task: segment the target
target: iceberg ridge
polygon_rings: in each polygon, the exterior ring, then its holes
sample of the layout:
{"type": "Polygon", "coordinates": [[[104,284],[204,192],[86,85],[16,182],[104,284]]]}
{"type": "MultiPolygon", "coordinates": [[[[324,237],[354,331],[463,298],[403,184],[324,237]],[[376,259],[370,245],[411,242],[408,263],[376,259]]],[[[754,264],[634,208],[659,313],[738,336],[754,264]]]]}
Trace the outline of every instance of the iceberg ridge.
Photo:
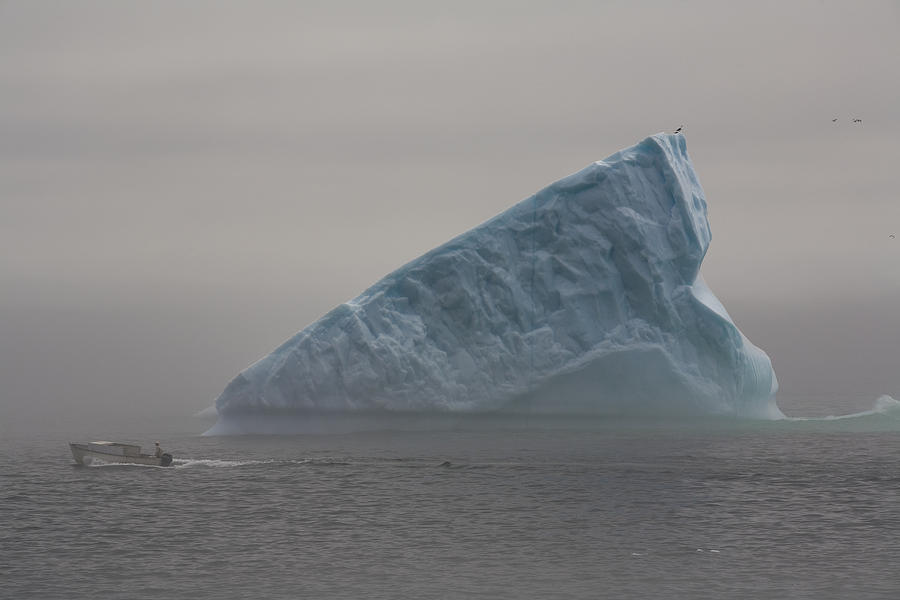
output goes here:
{"type": "Polygon", "coordinates": [[[215,402],[221,420],[270,411],[347,412],[453,412],[496,411],[644,415],[719,415],[781,419],[775,400],[777,381],[768,356],[745,338],[699,274],[711,238],[705,198],[681,135],[657,134],[552,184],[495,217],[395,270],[353,299],[332,310],[234,378],[215,402]]]}

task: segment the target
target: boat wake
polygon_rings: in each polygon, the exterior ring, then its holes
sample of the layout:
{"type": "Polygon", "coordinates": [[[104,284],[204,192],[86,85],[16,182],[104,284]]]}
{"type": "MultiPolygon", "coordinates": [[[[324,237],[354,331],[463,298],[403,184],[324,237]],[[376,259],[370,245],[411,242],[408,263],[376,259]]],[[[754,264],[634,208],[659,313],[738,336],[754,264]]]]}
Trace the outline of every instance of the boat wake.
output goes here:
{"type": "Polygon", "coordinates": [[[138,468],[161,469],[167,469],[171,467],[164,467],[160,465],[152,465],[133,463],[107,462],[100,459],[93,459],[89,461],[87,460],[82,464],[74,463],[72,466],[90,468],[138,468]]]}
{"type": "Polygon", "coordinates": [[[278,460],[274,459],[254,460],[203,459],[189,459],[191,458],[179,459],[173,459],[172,467],[177,468],[228,468],[261,465],[302,465],[317,462],[324,462],[311,459],[278,460]]]}
{"type": "Polygon", "coordinates": [[[215,468],[229,468],[264,465],[279,466],[311,465],[318,466],[340,466],[350,464],[343,459],[328,458],[284,459],[263,459],[255,460],[249,459],[241,460],[193,458],[175,458],[170,467],[164,467],[157,465],[148,465],[133,463],[121,463],[107,462],[97,459],[87,462],[83,465],[76,464],[72,466],[94,468],[128,468],[135,467],[157,469],[215,468]]]}
{"type": "Polygon", "coordinates": [[[224,468],[246,466],[251,465],[270,464],[276,462],[275,460],[237,460],[215,459],[179,459],[175,458],[172,467],[177,468],[195,468],[199,467],[214,468],[224,468]]]}

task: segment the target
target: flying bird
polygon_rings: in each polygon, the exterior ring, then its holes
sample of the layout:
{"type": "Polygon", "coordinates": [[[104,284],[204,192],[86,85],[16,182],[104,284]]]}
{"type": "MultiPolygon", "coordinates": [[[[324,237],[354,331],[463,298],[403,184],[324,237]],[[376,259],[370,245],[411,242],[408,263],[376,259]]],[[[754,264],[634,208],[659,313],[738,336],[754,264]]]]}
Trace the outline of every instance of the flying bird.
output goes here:
{"type": "Polygon", "coordinates": [[[854,122],[852,123],[862,123],[862,119],[858,118],[854,118],[852,121],[854,122]]]}
{"type": "Polygon", "coordinates": [[[895,235],[894,234],[890,234],[889,237],[891,239],[895,239],[895,235]]]}
{"type": "Polygon", "coordinates": [[[679,126],[674,132],[674,134],[677,134],[681,132],[683,128],[683,126],[679,126]]]}
{"type": "Polygon", "coordinates": [[[832,121],[833,122],[837,122],[838,119],[837,118],[833,118],[832,121]]]}

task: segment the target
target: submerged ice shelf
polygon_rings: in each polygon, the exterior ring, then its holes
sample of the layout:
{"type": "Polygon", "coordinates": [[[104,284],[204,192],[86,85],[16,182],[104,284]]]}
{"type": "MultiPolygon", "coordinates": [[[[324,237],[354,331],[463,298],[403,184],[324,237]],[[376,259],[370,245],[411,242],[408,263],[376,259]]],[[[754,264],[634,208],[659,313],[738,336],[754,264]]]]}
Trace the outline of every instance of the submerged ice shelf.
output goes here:
{"type": "Polygon", "coordinates": [[[215,402],[221,423],[248,415],[278,411],[318,413],[513,411],[531,413],[650,415],[726,415],[759,418],[781,418],[775,399],[777,381],[768,356],[743,336],[699,273],[710,239],[705,198],[689,158],[684,136],[657,134],[553,184],[497,216],[392,272],[350,302],[340,305],[235,377],[215,402]]]}

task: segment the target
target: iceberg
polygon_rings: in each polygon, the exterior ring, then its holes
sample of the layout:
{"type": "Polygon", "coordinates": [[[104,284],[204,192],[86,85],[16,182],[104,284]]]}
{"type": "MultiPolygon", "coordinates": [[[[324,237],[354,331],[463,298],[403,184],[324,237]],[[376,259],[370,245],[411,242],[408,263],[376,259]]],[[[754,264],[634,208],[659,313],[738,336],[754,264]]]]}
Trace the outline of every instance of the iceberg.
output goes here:
{"type": "Polygon", "coordinates": [[[397,269],[348,302],[341,304],[236,376],[216,400],[219,422],[210,433],[232,431],[243,416],[270,413],[320,414],[453,413],[491,412],[657,416],[714,415],[768,419],[784,418],[775,401],[778,384],[769,357],[742,334],[699,273],[711,239],[705,197],[689,157],[683,135],[657,134],[550,185],[504,212],[397,269]]]}

